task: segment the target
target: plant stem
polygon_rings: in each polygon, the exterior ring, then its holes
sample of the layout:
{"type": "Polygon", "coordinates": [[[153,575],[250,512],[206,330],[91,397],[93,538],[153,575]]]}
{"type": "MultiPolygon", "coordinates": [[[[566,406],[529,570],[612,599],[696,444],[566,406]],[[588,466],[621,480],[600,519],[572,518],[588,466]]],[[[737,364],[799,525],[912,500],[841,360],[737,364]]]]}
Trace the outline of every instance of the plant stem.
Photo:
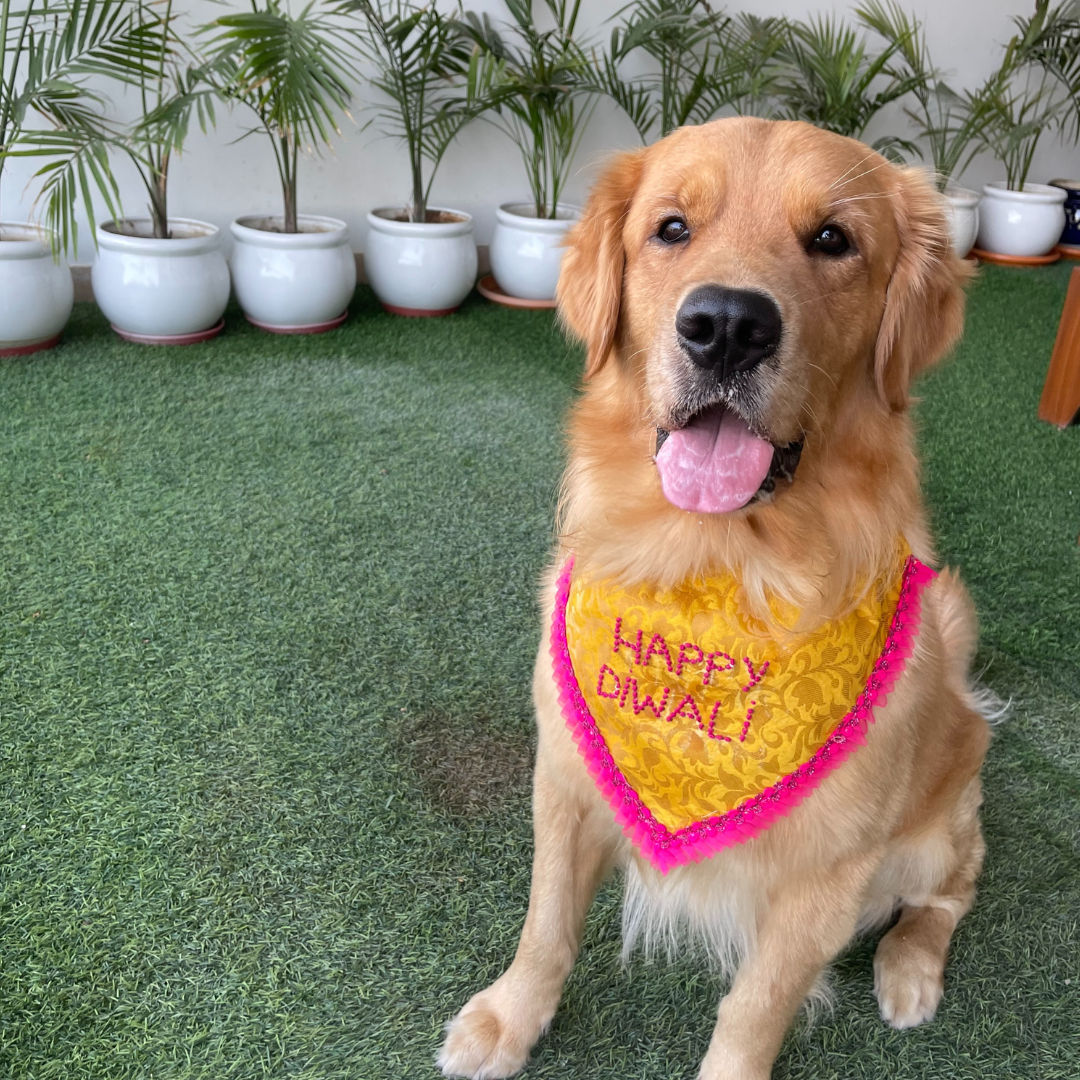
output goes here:
{"type": "MultiPolygon", "coordinates": [[[[14,118],[14,110],[12,104],[14,100],[15,82],[27,35],[32,36],[30,25],[33,10],[34,0],[27,0],[27,6],[22,13],[23,19],[10,70],[7,89],[3,94],[4,108],[0,115],[0,179],[2,175],[5,158],[3,151],[9,140],[14,141],[20,126],[14,118]]],[[[7,0],[0,0],[0,77],[2,75],[7,57],[7,40],[10,6],[7,0]]]]}
{"type": "MultiPolygon", "coordinates": [[[[422,79],[417,88],[415,127],[407,137],[413,154],[412,167],[412,201],[409,214],[410,220],[414,222],[426,222],[427,208],[422,173],[423,159],[420,133],[423,127],[425,100],[425,83],[422,79]]],[[[402,75],[403,93],[408,93],[404,71],[402,75]]],[[[407,113],[408,109],[402,110],[407,113]]]]}
{"type": "Polygon", "coordinates": [[[287,215],[285,225],[286,232],[295,233],[299,231],[298,222],[298,176],[299,142],[294,131],[291,147],[291,204],[286,211],[287,215]]]}
{"type": "Polygon", "coordinates": [[[279,136],[274,148],[282,184],[283,198],[283,227],[285,232],[296,232],[296,177],[293,164],[294,158],[291,152],[287,135],[283,133],[279,136]]]}

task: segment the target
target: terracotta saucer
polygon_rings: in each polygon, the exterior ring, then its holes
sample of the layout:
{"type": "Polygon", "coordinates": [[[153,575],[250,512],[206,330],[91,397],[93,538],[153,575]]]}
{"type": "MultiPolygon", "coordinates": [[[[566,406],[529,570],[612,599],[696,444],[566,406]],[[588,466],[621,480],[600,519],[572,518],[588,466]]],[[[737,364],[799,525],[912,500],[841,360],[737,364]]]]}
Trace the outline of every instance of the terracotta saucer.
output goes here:
{"type": "Polygon", "coordinates": [[[224,326],[224,317],[216,325],[204,330],[187,334],[167,335],[142,334],[122,329],[111,323],[112,328],[121,338],[134,343],[153,345],[188,345],[202,342],[217,336],[222,330],[224,326]]]}
{"type": "Polygon", "coordinates": [[[1062,244],[1057,245],[1057,250],[1064,258],[1080,259],[1080,245],[1062,244]]]}
{"type": "Polygon", "coordinates": [[[28,355],[55,347],[59,343],[61,335],[58,334],[50,338],[40,341],[20,346],[0,347],[0,357],[16,357],[28,355]]]}
{"type": "Polygon", "coordinates": [[[343,324],[349,314],[347,309],[338,316],[322,323],[306,324],[291,324],[277,325],[262,322],[245,315],[249,323],[265,331],[285,335],[314,334],[322,333],[335,329],[343,324]]]}
{"type": "Polygon", "coordinates": [[[1015,256],[986,251],[975,247],[971,252],[981,261],[1003,265],[1022,266],[1037,266],[1048,265],[1058,261],[1061,256],[1057,248],[1044,255],[1036,256],[1015,256]]]}
{"type": "Polygon", "coordinates": [[[524,309],[553,309],[557,306],[555,299],[547,300],[527,299],[512,296],[504,292],[498,285],[493,275],[489,274],[481,278],[477,283],[476,287],[480,294],[491,301],[508,307],[524,309]]]}

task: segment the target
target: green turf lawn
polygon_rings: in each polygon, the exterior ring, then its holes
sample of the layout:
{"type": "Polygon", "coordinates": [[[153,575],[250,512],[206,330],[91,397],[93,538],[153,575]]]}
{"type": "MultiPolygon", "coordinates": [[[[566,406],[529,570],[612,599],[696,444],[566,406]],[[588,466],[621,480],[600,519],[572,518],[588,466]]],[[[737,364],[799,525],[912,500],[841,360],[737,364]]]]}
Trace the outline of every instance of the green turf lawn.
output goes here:
{"type": "MultiPolygon", "coordinates": [[[[262,335],[231,315],[225,336],[204,345],[168,351],[120,343],[91,306],[79,305],[62,348],[0,366],[0,1076],[38,1080],[223,1080],[234,1077],[377,1080],[431,1077],[442,1023],[509,960],[525,908],[530,854],[528,777],[532,740],[527,688],[537,636],[534,583],[545,558],[561,454],[559,427],[581,364],[546,313],[504,311],[475,299],[455,318],[411,321],[385,315],[361,292],[345,328],[310,340],[262,335]]],[[[1080,429],[1057,432],[1034,418],[1069,268],[1033,271],[985,268],[973,289],[966,340],[953,362],[923,382],[920,412],[928,493],[944,559],[961,566],[982,612],[984,681],[1014,704],[986,765],[988,860],[977,907],[957,934],[940,1017],[926,1029],[896,1034],[879,1021],[871,991],[871,942],[858,945],[835,966],[836,1011],[814,1027],[796,1026],[777,1064],[776,1078],[1061,1079],[1080,1076],[1078,806],[1080,683],[1080,429]]],[[[526,1073],[538,1080],[692,1078],[705,1048],[720,987],[694,964],[619,966],[617,889],[601,893],[562,1010],[526,1073]]]]}

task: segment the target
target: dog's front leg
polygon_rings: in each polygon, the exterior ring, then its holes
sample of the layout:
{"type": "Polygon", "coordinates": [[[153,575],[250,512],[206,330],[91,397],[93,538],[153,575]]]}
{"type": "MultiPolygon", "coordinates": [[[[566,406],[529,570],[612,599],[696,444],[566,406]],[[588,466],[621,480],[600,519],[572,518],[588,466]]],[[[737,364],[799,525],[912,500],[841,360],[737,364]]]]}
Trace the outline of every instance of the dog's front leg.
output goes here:
{"type": "Polygon", "coordinates": [[[717,1023],[700,1072],[700,1080],[767,1080],[787,1029],[826,965],[842,950],[854,934],[864,891],[873,874],[874,861],[862,859],[821,874],[784,881],[771,896],[758,924],[756,945],[740,966],[730,990],[720,1003],[717,1023]]]}
{"type": "Polygon", "coordinates": [[[474,996],[450,1023],[437,1063],[445,1075],[480,1080],[512,1076],[524,1066],[532,1047],[552,1019],[579,948],[585,917],[597,888],[611,866],[618,832],[609,810],[594,797],[596,790],[569,781],[583,767],[564,729],[547,737],[542,724],[534,784],[534,826],[535,848],[529,908],[515,957],[509,969],[492,985],[474,996]]]}

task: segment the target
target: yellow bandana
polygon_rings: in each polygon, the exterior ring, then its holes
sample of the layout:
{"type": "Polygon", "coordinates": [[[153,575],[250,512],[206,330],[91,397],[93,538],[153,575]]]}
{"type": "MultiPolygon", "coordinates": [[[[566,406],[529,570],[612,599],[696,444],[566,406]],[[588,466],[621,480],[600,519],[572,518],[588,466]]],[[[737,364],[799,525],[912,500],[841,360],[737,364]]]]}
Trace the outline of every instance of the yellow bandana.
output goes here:
{"type": "Polygon", "coordinates": [[[904,551],[890,576],[876,585],[850,613],[811,632],[776,639],[737,608],[738,583],[729,575],[663,589],[643,584],[629,589],[573,574],[572,559],[560,577],[552,630],[552,650],[564,713],[592,774],[635,843],[659,869],[695,860],[756,834],[796,803],[862,740],[866,725],[904,666],[918,621],[921,589],[935,573],[904,551]]]}

